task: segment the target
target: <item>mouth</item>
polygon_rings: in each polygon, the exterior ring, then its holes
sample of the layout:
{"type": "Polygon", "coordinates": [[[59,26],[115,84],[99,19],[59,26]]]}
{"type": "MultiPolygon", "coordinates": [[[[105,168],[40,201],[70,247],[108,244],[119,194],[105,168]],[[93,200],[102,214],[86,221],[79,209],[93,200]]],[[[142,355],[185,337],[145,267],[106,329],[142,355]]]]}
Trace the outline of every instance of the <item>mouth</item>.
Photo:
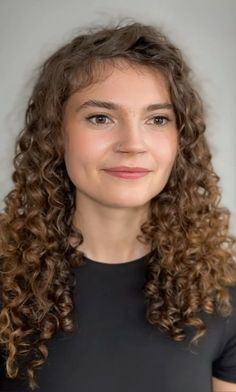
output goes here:
{"type": "Polygon", "coordinates": [[[105,170],[106,173],[112,176],[113,176],[125,179],[137,179],[145,176],[149,174],[149,171],[119,171],[109,170],[105,170]]]}
{"type": "Polygon", "coordinates": [[[113,172],[117,172],[134,173],[144,173],[152,171],[146,168],[140,167],[127,167],[121,166],[123,167],[114,167],[107,169],[103,169],[106,171],[113,172]]]}

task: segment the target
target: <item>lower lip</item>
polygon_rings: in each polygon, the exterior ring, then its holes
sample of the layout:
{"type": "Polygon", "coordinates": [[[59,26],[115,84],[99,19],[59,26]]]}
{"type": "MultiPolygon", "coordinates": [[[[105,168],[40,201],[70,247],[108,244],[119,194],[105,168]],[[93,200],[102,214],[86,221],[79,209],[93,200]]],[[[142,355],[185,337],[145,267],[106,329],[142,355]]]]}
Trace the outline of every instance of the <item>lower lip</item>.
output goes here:
{"type": "Polygon", "coordinates": [[[121,171],[123,172],[113,171],[105,170],[107,173],[113,176],[128,179],[137,179],[144,176],[148,174],[150,172],[127,172],[121,171]]]}

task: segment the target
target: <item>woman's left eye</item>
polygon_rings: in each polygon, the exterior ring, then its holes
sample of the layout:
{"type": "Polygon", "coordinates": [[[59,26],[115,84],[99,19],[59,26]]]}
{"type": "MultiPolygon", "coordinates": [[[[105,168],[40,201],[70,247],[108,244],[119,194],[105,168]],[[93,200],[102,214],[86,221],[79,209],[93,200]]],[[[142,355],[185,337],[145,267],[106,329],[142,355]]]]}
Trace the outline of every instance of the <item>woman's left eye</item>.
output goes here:
{"type": "Polygon", "coordinates": [[[160,125],[160,126],[164,125],[168,122],[170,121],[168,117],[162,116],[155,116],[151,119],[153,120],[157,120],[158,121],[154,121],[154,125],[160,125]]]}

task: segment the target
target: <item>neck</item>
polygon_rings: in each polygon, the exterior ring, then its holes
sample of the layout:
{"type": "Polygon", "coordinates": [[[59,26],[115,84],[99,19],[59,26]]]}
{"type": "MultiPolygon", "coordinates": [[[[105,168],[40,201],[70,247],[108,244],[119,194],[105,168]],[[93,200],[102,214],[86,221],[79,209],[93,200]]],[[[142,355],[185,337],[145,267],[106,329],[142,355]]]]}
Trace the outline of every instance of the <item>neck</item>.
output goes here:
{"type": "Polygon", "coordinates": [[[145,255],[151,251],[151,244],[144,244],[137,240],[137,235],[141,234],[140,227],[148,218],[148,205],[129,208],[117,208],[98,205],[92,203],[84,202],[80,199],[73,218],[73,223],[82,233],[84,241],[77,249],[84,252],[87,257],[93,260],[104,262],[123,262],[137,259],[145,255]]]}

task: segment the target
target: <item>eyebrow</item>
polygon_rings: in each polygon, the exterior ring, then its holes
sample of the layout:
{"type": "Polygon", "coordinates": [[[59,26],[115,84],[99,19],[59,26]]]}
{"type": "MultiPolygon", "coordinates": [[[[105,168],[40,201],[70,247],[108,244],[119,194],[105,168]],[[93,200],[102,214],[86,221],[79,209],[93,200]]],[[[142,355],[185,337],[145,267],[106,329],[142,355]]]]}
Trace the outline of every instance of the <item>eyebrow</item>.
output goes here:
{"type": "MultiPolygon", "coordinates": [[[[114,110],[119,110],[124,109],[124,106],[122,105],[116,104],[112,102],[107,101],[93,100],[88,100],[81,104],[76,110],[78,112],[85,108],[90,107],[96,107],[114,110]]],[[[149,105],[146,107],[144,107],[145,110],[150,111],[161,109],[168,109],[173,110],[173,106],[172,104],[167,102],[168,103],[156,103],[149,105]]]]}

